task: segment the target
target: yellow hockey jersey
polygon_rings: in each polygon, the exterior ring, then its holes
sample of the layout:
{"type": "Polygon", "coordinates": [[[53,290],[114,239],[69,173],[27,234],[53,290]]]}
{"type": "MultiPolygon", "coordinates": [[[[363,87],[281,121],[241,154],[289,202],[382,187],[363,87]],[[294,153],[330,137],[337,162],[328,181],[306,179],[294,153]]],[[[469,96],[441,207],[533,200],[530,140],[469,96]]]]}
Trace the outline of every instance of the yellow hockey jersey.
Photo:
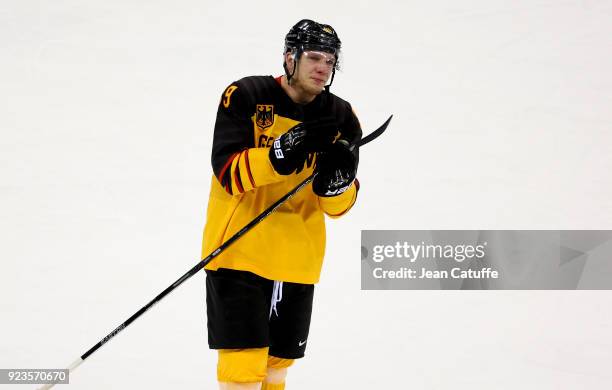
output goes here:
{"type": "MultiPolygon", "coordinates": [[[[268,207],[313,173],[315,154],[310,155],[301,173],[284,176],[275,172],[268,158],[269,149],[274,139],[299,123],[333,115],[336,119],[341,137],[356,143],[363,133],[349,103],[328,92],[321,93],[311,103],[300,105],[293,102],[281,87],[279,78],[268,76],[253,76],[244,78],[228,86],[221,97],[215,125],[212,155],[213,174],[203,239],[202,259],[208,255],[268,207]]],[[[204,268],[212,270],[227,268],[252,272],[267,279],[308,284],[318,283],[325,250],[325,214],[335,218],[347,212],[355,202],[359,184],[356,180],[347,192],[335,197],[318,197],[312,190],[311,184],[297,193],[255,227],[226,249],[204,268]]]]}

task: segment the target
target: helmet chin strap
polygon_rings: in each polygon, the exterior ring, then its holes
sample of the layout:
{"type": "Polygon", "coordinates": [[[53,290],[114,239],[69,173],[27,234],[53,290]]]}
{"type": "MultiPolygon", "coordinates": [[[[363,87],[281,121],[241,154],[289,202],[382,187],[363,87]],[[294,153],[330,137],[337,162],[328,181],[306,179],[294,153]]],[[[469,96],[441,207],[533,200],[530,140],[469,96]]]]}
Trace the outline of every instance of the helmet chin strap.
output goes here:
{"type": "Polygon", "coordinates": [[[332,69],[332,74],[331,79],[329,84],[325,86],[325,89],[327,93],[330,93],[330,88],[334,80],[335,72],[335,68],[332,69]]]}
{"type": "Polygon", "coordinates": [[[290,75],[289,73],[286,60],[283,64],[283,65],[287,79],[289,85],[292,78],[295,74],[298,66],[299,59],[301,55],[301,50],[298,50],[294,56],[293,57],[294,61],[294,65],[292,73],[290,75]]]}

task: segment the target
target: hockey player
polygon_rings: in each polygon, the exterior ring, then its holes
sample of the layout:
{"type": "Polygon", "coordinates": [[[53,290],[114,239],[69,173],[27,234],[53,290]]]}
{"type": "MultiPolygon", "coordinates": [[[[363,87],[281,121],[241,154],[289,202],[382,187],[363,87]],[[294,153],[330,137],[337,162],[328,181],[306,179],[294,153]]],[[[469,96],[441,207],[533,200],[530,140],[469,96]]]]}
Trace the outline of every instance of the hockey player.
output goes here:
{"type": "Polygon", "coordinates": [[[212,154],[213,176],[203,240],[203,255],[207,255],[274,202],[315,171],[317,175],[312,184],[298,193],[206,266],[206,294],[209,347],[218,350],[217,376],[221,389],[251,389],[284,390],[287,369],[295,359],[304,357],[311,316],[314,284],[318,282],[325,249],[325,215],[335,218],[345,214],[356,201],[358,186],[357,179],[358,151],[350,149],[361,137],[362,131],[349,103],[328,92],[338,66],[341,42],[331,26],[303,19],[291,28],[285,39],[284,64],[285,74],[276,78],[269,76],[246,77],[229,85],[222,94],[215,125],[212,154]]]}

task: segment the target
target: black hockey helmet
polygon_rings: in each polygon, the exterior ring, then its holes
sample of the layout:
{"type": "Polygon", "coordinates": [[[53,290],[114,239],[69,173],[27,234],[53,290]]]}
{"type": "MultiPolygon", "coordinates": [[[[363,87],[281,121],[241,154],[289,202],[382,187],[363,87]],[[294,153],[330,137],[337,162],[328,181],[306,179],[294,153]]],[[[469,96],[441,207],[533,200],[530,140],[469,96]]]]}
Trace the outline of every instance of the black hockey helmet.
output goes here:
{"type": "Polygon", "coordinates": [[[287,34],[285,38],[285,52],[292,50],[315,50],[328,52],[337,55],[341,47],[341,42],[336,32],[330,25],[322,24],[316,22],[308,19],[303,19],[293,26],[287,34]]]}
{"type": "Polygon", "coordinates": [[[296,64],[291,75],[289,74],[286,63],[283,64],[288,80],[294,75],[297,68],[297,62],[304,51],[312,50],[328,52],[335,55],[336,62],[332,72],[332,76],[330,84],[326,87],[328,90],[333,80],[336,68],[338,70],[339,57],[341,46],[341,42],[336,32],[330,25],[318,23],[312,20],[304,19],[294,25],[287,34],[285,38],[285,53],[290,52],[295,52],[296,64]]]}

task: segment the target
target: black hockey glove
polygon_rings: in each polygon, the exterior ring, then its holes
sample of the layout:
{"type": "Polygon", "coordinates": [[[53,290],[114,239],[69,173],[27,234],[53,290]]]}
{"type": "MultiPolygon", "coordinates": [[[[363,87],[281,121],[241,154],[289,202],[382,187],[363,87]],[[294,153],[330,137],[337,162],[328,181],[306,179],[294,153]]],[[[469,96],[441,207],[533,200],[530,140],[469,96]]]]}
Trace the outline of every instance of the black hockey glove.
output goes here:
{"type": "Polygon", "coordinates": [[[306,122],[298,124],[282,135],[275,140],[269,152],[269,158],[274,169],[281,175],[287,175],[301,172],[307,159],[308,153],[321,151],[327,149],[332,143],[337,133],[337,128],[334,120],[319,120],[321,121],[306,122]]]}
{"type": "Polygon", "coordinates": [[[318,174],[313,181],[313,192],[319,196],[330,197],[340,195],[348,189],[355,179],[358,165],[357,157],[349,147],[349,143],[344,140],[338,140],[325,151],[317,154],[316,166],[315,170],[318,174]]]}

